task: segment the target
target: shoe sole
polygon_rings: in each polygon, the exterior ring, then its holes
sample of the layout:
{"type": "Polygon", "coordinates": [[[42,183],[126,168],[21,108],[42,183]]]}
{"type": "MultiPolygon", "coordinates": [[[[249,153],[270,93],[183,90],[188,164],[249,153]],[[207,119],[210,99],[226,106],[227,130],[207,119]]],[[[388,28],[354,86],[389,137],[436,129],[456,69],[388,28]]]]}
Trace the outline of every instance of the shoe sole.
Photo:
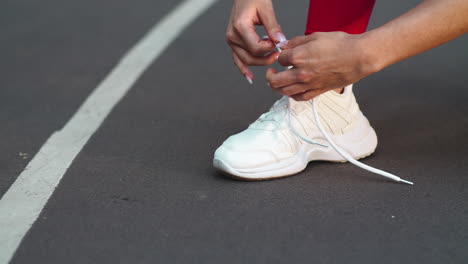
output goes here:
{"type": "MultiPolygon", "coordinates": [[[[287,177],[295,175],[301,172],[301,171],[279,176],[266,177],[258,178],[253,178],[238,176],[235,174],[229,172],[231,171],[235,171],[234,169],[230,167],[225,163],[221,160],[214,159],[214,163],[218,163],[215,166],[216,170],[224,175],[228,177],[236,180],[247,181],[262,181],[278,179],[287,177]]],[[[346,163],[349,161],[345,160],[339,160],[335,161],[325,160],[312,160],[308,162],[317,161],[325,161],[331,163],[346,163]]],[[[356,158],[354,159],[358,160],[363,159],[373,154],[376,151],[372,151],[371,153],[366,154],[356,158]]],[[[308,163],[306,166],[307,167],[308,163]]]]}
{"type": "MultiPolygon", "coordinates": [[[[311,146],[306,143],[304,143],[295,155],[287,159],[274,164],[255,168],[243,169],[234,169],[220,158],[215,157],[213,161],[213,166],[225,175],[234,179],[248,181],[258,181],[282,178],[294,175],[304,170],[310,161],[325,161],[337,163],[343,163],[347,162],[335,151],[331,147],[327,148],[321,148],[317,146],[311,146]]],[[[374,130],[363,115],[357,126],[352,131],[340,136],[332,136],[335,143],[344,149],[356,159],[362,159],[374,153],[377,145],[377,137],[374,130]]]]}

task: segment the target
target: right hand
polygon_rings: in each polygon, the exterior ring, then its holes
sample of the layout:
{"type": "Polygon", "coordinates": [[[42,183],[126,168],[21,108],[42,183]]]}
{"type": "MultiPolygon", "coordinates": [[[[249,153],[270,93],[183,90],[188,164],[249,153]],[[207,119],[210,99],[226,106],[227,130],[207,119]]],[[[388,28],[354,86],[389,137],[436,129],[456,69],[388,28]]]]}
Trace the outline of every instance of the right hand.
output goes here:
{"type": "Polygon", "coordinates": [[[233,61],[240,71],[250,83],[254,77],[252,72],[248,68],[248,66],[255,65],[270,65],[278,58],[278,52],[274,52],[265,57],[265,54],[272,51],[276,44],[287,40],[277,22],[271,0],[234,0],[229,23],[226,34],[226,39],[232,50],[233,61]],[[256,25],[263,25],[268,35],[269,39],[260,39],[255,28],[256,25]]]}

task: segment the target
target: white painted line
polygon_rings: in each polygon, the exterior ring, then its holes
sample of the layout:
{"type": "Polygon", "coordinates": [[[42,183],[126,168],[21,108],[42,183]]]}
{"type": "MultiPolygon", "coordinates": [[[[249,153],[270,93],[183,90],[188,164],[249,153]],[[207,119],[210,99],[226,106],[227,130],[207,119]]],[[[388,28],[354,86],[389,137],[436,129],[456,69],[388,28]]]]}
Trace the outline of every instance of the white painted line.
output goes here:
{"type": "Polygon", "coordinates": [[[0,264],[9,263],[25,235],[36,220],[63,176],[79,152],[115,106],[123,97],[141,75],[151,64],[188,25],[213,4],[217,0],[186,0],[180,4],[157,24],[127,53],[110,73],[90,95],[62,130],[55,132],[44,144],[35,156],[0,200],[0,264]]]}

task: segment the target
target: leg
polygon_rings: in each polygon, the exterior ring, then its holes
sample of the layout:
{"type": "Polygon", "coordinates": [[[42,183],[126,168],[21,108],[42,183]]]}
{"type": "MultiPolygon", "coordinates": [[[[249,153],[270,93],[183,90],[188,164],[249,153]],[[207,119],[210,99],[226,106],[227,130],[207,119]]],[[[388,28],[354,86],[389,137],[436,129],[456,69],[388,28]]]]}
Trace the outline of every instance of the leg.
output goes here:
{"type": "MultiPolygon", "coordinates": [[[[307,24],[305,34],[307,35],[316,32],[343,31],[352,34],[359,34],[365,32],[371,15],[375,0],[310,0],[307,24]]],[[[338,93],[343,92],[343,88],[333,90],[338,93]]]]}
{"type": "Polygon", "coordinates": [[[359,34],[365,32],[368,24],[375,1],[376,0],[310,0],[308,17],[306,30],[305,34],[307,35],[316,32],[339,31],[343,31],[352,34],[359,34]]]}

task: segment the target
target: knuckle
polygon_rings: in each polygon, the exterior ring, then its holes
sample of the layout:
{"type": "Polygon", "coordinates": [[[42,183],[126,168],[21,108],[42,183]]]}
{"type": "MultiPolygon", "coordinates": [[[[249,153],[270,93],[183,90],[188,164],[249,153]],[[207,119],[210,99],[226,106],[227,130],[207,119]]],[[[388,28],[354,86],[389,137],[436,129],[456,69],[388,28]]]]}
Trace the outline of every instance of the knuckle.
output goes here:
{"type": "Polygon", "coordinates": [[[227,31],[225,35],[226,41],[226,42],[231,43],[234,41],[235,37],[235,33],[231,31],[227,31]]]}
{"type": "Polygon", "coordinates": [[[289,60],[292,65],[295,65],[300,64],[301,58],[300,59],[300,54],[298,52],[294,51],[292,51],[289,56],[289,60]]]}
{"type": "Polygon", "coordinates": [[[309,75],[307,71],[302,69],[301,69],[297,71],[296,77],[298,81],[303,82],[307,82],[309,78],[309,75]]]}
{"type": "Polygon", "coordinates": [[[233,28],[237,31],[239,32],[243,31],[243,30],[245,26],[245,21],[244,23],[242,19],[240,19],[233,22],[233,28]]]}

